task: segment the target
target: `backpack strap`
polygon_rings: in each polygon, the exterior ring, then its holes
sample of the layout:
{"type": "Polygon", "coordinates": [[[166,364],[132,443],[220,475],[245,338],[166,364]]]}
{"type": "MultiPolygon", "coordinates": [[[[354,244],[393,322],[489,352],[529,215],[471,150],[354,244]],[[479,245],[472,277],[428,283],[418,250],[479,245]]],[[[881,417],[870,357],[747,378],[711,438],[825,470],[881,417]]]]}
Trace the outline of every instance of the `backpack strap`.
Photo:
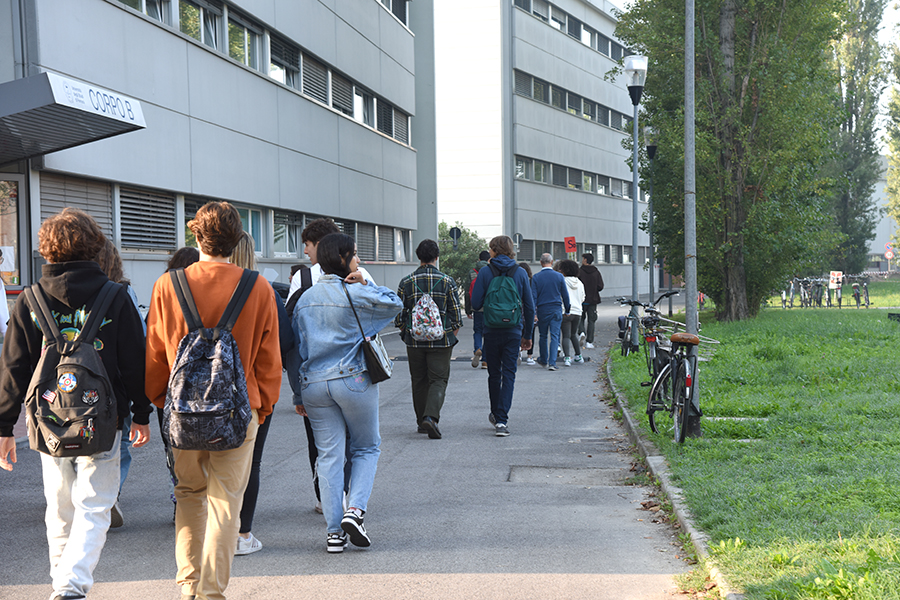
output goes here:
{"type": "Polygon", "coordinates": [[[216,327],[217,330],[222,329],[230,332],[239,316],[241,311],[253,288],[259,273],[248,269],[244,269],[240,279],[216,327]]]}
{"type": "Polygon", "coordinates": [[[311,269],[305,267],[305,266],[299,270],[301,285],[289,298],[285,305],[286,311],[290,318],[292,316],[297,303],[304,292],[313,286],[311,269]]]}
{"type": "Polygon", "coordinates": [[[46,298],[38,282],[24,289],[25,296],[37,320],[42,332],[44,338],[49,342],[55,342],[59,348],[65,341],[46,302],[46,298]]]}
{"type": "Polygon", "coordinates": [[[94,301],[87,320],[81,330],[75,342],[86,342],[91,343],[95,338],[110,306],[115,296],[118,291],[119,285],[109,279],[102,287],[94,301]]]}
{"type": "Polygon", "coordinates": [[[191,291],[183,267],[169,271],[170,277],[184,317],[188,327],[189,331],[193,331],[204,328],[202,321],[191,291]]]}

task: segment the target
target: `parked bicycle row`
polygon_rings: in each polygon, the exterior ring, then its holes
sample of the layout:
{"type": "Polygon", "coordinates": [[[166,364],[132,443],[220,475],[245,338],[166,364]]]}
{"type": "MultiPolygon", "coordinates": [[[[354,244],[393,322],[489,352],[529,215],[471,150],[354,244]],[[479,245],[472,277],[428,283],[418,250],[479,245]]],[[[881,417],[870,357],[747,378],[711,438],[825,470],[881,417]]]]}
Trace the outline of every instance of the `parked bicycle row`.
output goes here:
{"type": "Polygon", "coordinates": [[[782,309],[793,308],[796,302],[801,308],[820,308],[843,307],[843,287],[850,285],[851,295],[846,305],[867,308],[871,305],[868,288],[869,275],[841,275],[837,277],[811,278],[795,278],[787,283],[786,287],[781,290],[782,309]]]}

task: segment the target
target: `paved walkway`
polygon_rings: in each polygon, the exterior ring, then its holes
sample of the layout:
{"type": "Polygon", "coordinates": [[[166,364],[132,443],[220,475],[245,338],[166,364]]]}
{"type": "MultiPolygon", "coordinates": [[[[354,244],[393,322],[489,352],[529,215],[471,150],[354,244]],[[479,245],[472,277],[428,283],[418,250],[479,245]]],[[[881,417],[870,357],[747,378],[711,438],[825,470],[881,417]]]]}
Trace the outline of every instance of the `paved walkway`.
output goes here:
{"type": "MultiPolygon", "coordinates": [[[[235,559],[228,598],[276,600],[326,596],[333,600],[449,598],[460,599],[590,598],[594,600],[666,599],[673,593],[672,575],[686,570],[672,529],[652,522],[648,513],[639,509],[649,490],[624,484],[631,475],[632,449],[624,430],[612,417],[612,409],[600,400],[599,368],[603,350],[615,336],[615,318],[625,310],[605,303],[600,312],[598,349],[586,352],[594,361],[553,372],[521,365],[509,422],[511,437],[497,438],[488,422],[487,371],[470,367],[471,328],[462,332],[440,425],[445,439],[435,441],[416,433],[406,362],[398,360],[394,377],[381,385],[382,455],[366,522],[374,546],[331,556],[324,551],[324,519],[315,512],[302,422],[292,409],[286,384],[276,410],[263,460],[262,485],[253,531],[265,546],[261,552],[235,559]]],[[[174,582],[174,530],[164,458],[154,418],[152,443],[137,451],[121,500],[126,527],[111,531],[98,568],[91,600],[180,598],[174,582]]],[[[37,453],[21,448],[14,473],[0,472],[0,599],[45,600],[50,594],[39,460],[37,453]]],[[[386,338],[391,353],[404,353],[398,337],[386,338]]]]}

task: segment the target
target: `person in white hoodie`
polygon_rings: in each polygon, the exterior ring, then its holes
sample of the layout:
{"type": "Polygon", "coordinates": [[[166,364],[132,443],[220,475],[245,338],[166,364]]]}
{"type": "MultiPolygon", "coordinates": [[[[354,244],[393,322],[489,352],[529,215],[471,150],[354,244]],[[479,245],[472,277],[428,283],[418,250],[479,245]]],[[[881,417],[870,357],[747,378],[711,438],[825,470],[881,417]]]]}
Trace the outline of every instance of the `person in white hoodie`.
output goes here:
{"type": "MultiPolygon", "coordinates": [[[[0,279],[0,336],[5,336],[7,329],[7,324],[9,320],[9,311],[7,301],[5,286],[1,277],[0,279]]],[[[2,262],[3,254],[0,248],[0,262],[2,262]]]]}
{"type": "Polygon", "coordinates": [[[564,366],[570,366],[574,363],[583,363],[590,359],[582,357],[578,329],[582,313],[582,307],[585,297],[584,287],[578,276],[578,264],[571,260],[563,260],[558,263],[557,268],[565,278],[565,284],[569,295],[570,305],[570,312],[563,315],[561,330],[561,338],[563,351],[565,356],[564,361],[564,366]],[[572,354],[574,349],[574,358],[572,354]]]}

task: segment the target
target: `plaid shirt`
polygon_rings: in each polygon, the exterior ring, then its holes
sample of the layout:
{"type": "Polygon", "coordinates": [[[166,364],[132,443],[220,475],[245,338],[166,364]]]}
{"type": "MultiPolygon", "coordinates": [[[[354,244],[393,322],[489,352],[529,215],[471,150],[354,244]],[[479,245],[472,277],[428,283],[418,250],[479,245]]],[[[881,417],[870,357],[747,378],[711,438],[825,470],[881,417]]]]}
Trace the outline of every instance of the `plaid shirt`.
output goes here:
{"type": "Polygon", "coordinates": [[[463,319],[457,284],[452,277],[443,273],[431,264],[421,266],[415,271],[401,280],[397,293],[403,303],[403,309],[395,320],[395,325],[401,329],[401,335],[408,346],[431,348],[442,348],[454,346],[458,341],[452,331],[462,327],[463,319]],[[412,311],[424,293],[429,293],[440,311],[442,324],[446,335],[440,340],[432,342],[416,341],[407,333],[412,311]]]}

